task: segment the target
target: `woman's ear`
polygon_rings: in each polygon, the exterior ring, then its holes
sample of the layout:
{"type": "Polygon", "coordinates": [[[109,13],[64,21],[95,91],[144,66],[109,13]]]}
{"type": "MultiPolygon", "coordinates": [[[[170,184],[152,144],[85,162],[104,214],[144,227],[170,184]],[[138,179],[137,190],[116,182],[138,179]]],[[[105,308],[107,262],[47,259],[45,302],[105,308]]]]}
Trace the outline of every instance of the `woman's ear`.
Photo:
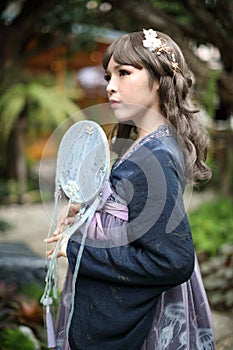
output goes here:
{"type": "Polygon", "coordinates": [[[156,91],[158,91],[160,87],[160,83],[159,80],[156,79],[153,84],[153,89],[156,91]]]}

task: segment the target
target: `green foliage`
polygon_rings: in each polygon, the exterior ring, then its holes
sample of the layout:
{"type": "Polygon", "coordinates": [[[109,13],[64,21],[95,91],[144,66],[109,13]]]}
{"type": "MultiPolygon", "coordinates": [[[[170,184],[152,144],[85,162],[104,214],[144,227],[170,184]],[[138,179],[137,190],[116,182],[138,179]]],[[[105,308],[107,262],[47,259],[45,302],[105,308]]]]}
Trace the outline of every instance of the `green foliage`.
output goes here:
{"type": "Polygon", "coordinates": [[[14,329],[6,328],[0,332],[0,339],[1,349],[4,350],[16,350],[14,349],[21,350],[34,350],[34,345],[27,336],[26,336],[18,329],[14,329]]]}
{"type": "Polygon", "coordinates": [[[189,214],[189,218],[191,226],[195,248],[199,252],[207,253],[209,256],[213,256],[217,254],[221,246],[225,243],[233,243],[233,202],[231,199],[222,197],[215,201],[211,202],[202,203],[197,209],[189,214]]]}
{"type": "Polygon", "coordinates": [[[31,298],[35,299],[39,301],[43,292],[44,288],[42,287],[37,283],[32,283],[26,286],[22,287],[21,286],[20,293],[21,293],[31,298]]]}
{"type": "Polygon", "coordinates": [[[0,219],[0,232],[4,233],[9,230],[12,229],[13,226],[7,221],[0,219]]]}
{"type": "Polygon", "coordinates": [[[3,204],[5,200],[9,195],[13,196],[17,196],[19,191],[18,190],[18,185],[16,181],[12,180],[7,181],[0,179],[0,204],[3,204]]]}
{"type": "Polygon", "coordinates": [[[3,136],[7,138],[10,132],[12,126],[19,115],[21,114],[25,104],[24,98],[22,92],[22,88],[20,85],[16,85],[11,89],[6,92],[2,97],[0,101],[1,123],[1,132],[3,136]]]}
{"type": "Polygon", "coordinates": [[[46,336],[44,326],[43,307],[39,303],[43,290],[42,286],[35,282],[25,287],[20,288],[15,284],[10,284],[9,281],[0,280],[0,350],[28,350],[36,348],[36,343],[40,343],[40,349],[47,349],[45,342],[46,336]]]}
{"type": "Polygon", "coordinates": [[[157,8],[170,15],[176,18],[178,23],[180,23],[186,25],[193,25],[193,18],[192,13],[191,13],[184,8],[184,4],[182,2],[178,1],[173,1],[155,0],[157,1],[152,0],[151,2],[154,4],[155,8],[157,8]]]}
{"type": "Polygon", "coordinates": [[[218,88],[217,84],[220,72],[216,70],[211,70],[209,79],[206,85],[206,88],[204,92],[200,98],[201,98],[200,103],[204,106],[206,111],[207,111],[208,115],[214,118],[214,116],[216,105],[216,97],[218,92],[218,88]]]}
{"type": "Polygon", "coordinates": [[[78,111],[77,105],[70,100],[64,93],[58,93],[54,87],[46,86],[36,82],[31,82],[24,84],[22,83],[16,84],[7,90],[2,96],[0,100],[0,125],[1,135],[5,141],[7,139],[18,118],[26,116],[30,127],[38,129],[38,127],[45,129],[53,128],[63,121],[64,121],[66,117],[73,114],[78,111]]]}
{"type": "MultiPolygon", "coordinates": [[[[20,186],[17,180],[11,179],[6,181],[4,178],[4,180],[0,178],[0,204],[11,204],[16,202],[20,192],[20,186]]],[[[31,202],[41,202],[41,196],[40,192],[38,188],[38,181],[29,178],[27,179],[26,188],[26,192],[28,196],[28,201],[31,202]]],[[[1,228],[0,226],[0,230],[1,232],[1,228]]]]}

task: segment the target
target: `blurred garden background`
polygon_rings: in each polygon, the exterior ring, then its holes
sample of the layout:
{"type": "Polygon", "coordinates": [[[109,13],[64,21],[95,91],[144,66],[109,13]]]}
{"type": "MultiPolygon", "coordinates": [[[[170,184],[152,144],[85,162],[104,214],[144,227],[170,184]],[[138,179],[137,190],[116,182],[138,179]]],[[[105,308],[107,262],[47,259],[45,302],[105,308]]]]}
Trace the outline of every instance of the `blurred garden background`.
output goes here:
{"type": "MultiPolygon", "coordinates": [[[[208,163],[214,173],[209,183],[200,183],[198,188],[193,189],[189,199],[189,214],[193,235],[206,289],[212,310],[227,316],[227,322],[233,319],[233,54],[233,2],[226,0],[108,0],[1,0],[0,7],[0,257],[1,265],[0,286],[0,349],[46,349],[45,340],[43,314],[39,301],[43,286],[43,271],[24,280],[22,272],[17,272],[17,264],[25,270],[28,266],[25,258],[35,260],[35,265],[43,270],[45,249],[42,242],[50,223],[43,206],[52,207],[53,199],[53,188],[48,186],[48,192],[40,194],[39,169],[42,156],[48,167],[44,176],[50,186],[54,173],[49,166],[55,163],[57,147],[50,142],[45,155],[44,150],[54,129],[72,115],[76,114],[81,118],[86,116],[81,112],[90,107],[107,102],[101,62],[104,51],[113,40],[124,33],[152,28],[169,34],[182,49],[195,78],[194,98],[200,106],[199,116],[209,131],[210,137],[208,163]],[[11,258],[15,265],[11,267],[11,258]]],[[[233,349],[233,337],[231,333],[218,336],[218,349],[233,349]]]]}

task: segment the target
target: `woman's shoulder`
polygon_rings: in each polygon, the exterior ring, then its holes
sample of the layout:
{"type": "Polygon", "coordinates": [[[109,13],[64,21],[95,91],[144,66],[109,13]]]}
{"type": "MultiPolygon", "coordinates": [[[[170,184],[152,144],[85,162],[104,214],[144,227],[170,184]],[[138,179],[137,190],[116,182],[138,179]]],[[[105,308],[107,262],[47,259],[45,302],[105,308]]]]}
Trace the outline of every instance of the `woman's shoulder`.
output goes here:
{"type": "Polygon", "coordinates": [[[129,157],[129,164],[128,166],[135,170],[135,166],[140,173],[141,168],[146,172],[150,173],[152,168],[159,167],[165,171],[169,170],[179,172],[180,175],[184,176],[184,158],[181,146],[175,134],[173,133],[168,133],[154,136],[154,134],[149,135],[148,139],[144,142],[141,145],[132,155],[132,157],[129,157]]]}
{"type": "Polygon", "coordinates": [[[136,157],[143,157],[143,153],[148,154],[148,151],[154,154],[154,155],[159,154],[165,155],[178,160],[182,161],[182,152],[181,143],[179,143],[178,139],[175,133],[170,131],[167,126],[163,129],[162,130],[161,128],[159,133],[156,132],[152,133],[145,138],[144,139],[140,144],[137,150],[132,155],[136,157]]]}
{"type": "Polygon", "coordinates": [[[158,129],[149,134],[139,141],[126,156],[116,161],[113,167],[113,172],[130,172],[139,166],[144,163],[149,162],[149,163],[158,158],[159,162],[171,160],[183,166],[183,157],[182,152],[178,143],[176,135],[174,131],[167,125],[161,125],[158,129]]]}

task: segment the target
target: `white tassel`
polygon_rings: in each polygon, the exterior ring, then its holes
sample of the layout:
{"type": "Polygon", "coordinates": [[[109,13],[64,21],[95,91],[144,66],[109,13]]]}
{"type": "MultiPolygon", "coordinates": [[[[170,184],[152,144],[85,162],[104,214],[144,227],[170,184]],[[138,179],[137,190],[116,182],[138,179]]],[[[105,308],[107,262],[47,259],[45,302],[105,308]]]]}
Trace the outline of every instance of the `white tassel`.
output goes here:
{"type": "Polygon", "coordinates": [[[44,301],[45,307],[45,318],[46,324],[47,338],[47,342],[48,348],[55,348],[56,346],[56,342],[54,329],[53,318],[50,306],[52,304],[52,300],[53,299],[49,298],[48,299],[44,301]]]}

